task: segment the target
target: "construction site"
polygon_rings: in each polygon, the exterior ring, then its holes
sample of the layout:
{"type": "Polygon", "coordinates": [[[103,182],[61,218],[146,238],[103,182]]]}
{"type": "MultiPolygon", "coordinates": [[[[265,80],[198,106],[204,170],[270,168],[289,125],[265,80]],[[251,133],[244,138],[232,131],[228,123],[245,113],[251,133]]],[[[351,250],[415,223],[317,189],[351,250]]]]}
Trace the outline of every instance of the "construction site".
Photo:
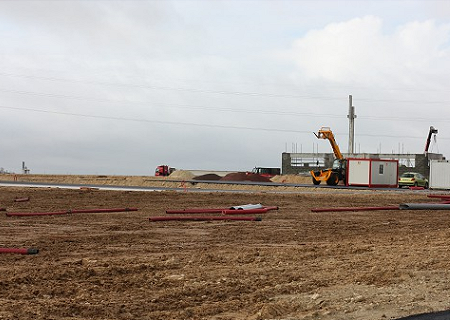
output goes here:
{"type": "MultiPolygon", "coordinates": [[[[399,319],[410,315],[448,310],[449,306],[445,294],[448,290],[449,264],[450,258],[448,253],[450,218],[446,210],[431,208],[441,200],[429,196],[443,194],[426,190],[399,190],[395,191],[252,185],[220,185],[183,183],[164,178],[160,183],[175,185],[175,191],[148,192],[124,190],[105,190],[100,187],[100,180],[109,185],[138,185],[138,177],[77,177],[79,184],[66,176],[52,178],[73,183],[72,188],[2,186],[0,195],[1,259],[0,298],[1,302],[0,319],[283,319],[399,319]],[[400,209],[400,204],[423,203],[431,205],[422,210],[400,209]],[[261,205],[249,210],[228,210],[233,206],[246,204],[261,205]],[[90,182],[98,187],[82,187],[90,182]]],[[[22,184],[32,179],[33,175],[17,177],[22,184]]],[[[142,184],[150,187],[157,183],[142,179],[142,184]]]]}
{"type": "MultiPolygon", "coordinates": [[[[329,140],[333,152],[323,153],[314,152],[310,153],[292,153],[284,152],[282,155],[282,163],[281,167],[283,174],[299,174],[311,172],[322,172],[335,166],[334,161],[339,159],[341,170],[340,177],[334,184],[342,180],[348,179],[348,170],[346,173],[347,159],[366,159],[378,161],[383,160],[397,162],[397,170],[395,180],[401,175],[406,172],[413,171],[421,174],[428,179],[430,176],[430,166],[432,162],[441,162],[446,160],[443,154],[429,152],[429,148],[433,138],[435,141],[438,130],[432,126],[429,127],[429,131],[426,140],[424,136],[425,147],[423,152],[414,154],[406,153],[356,153],[354,148],[355,132],[355,109],[352,103],[352,97],[350,94],[349,99],[349,109],[347,117],[349,120],[348,153],[341,152],[339,147],[330,128],[326,127],[321,128],[316,136],[319,139],[329,140]]],[[[329,175],[320,179],[316,179],[313,173],[313,182],[321,180],[328,180],[329,175]]],[[[334,170],[336,174],[339,170],[334,170]]]]}
{"type": "Polygon", "coordinates": [[[412,169],[428,174],[433,160],[443,161],[443,155],[427,153],[412,155],[364,155],[340,152],[330,128],[321,128],[315,137],[329,140],[334,153],[321,154],[283,153],[282,175],[258,169],[251,172],[228,172],[221,174],[176,170],[163,165],[156,168],[156,176],[103,176],[37,175],[29,173],[0,175],[0,319],[103,319],[192,319],[225,320],[321,319],[326,320],[447,319],[450,306],[445,294],[448,290],[450,231],[450,195],[447,190],[434,190],[421,187],[397,188],[398,173],[412,169]]]}

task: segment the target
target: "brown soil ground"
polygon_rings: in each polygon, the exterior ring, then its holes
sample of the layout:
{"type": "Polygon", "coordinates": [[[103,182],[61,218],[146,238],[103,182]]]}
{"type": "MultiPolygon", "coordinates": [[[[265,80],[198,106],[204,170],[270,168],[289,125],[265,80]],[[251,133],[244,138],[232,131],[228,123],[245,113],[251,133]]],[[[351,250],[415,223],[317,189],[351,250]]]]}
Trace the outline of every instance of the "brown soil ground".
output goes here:
{"type": "Polygon", "coordinates": [[[421,192],[401,192],[373,191],[366,192],[298,189],[288,194],[270,193],[257,189],[251,193],[197,193],[189,189],[185,192],[133,192],[78,189],[0,187],[0,207],[6,207],[9,212],[47,212],[74,209],[137,207],[138,212],[68,214],[53,216],[13,217],[0,214],[0,247],[37,248],[41,251],[35,255],[0,254],[0,319],[221,319],[323,319],[327,320],[392,319],[413,314],[450,309],[447,293],[450,288],[450,211],[379,211],[312,213],[311,208],[337,206],[388,206],[406,202],[436,202],[421,192]],[[148,218],[154,216],[166,216],[165,209],[224,207],[249,203],[279,206],[279,210],[261,215],[263,221],[172,221],[150,222],[148,218]],[[14,202],[15,198],[26,198],[30,201],[14,202]]]}

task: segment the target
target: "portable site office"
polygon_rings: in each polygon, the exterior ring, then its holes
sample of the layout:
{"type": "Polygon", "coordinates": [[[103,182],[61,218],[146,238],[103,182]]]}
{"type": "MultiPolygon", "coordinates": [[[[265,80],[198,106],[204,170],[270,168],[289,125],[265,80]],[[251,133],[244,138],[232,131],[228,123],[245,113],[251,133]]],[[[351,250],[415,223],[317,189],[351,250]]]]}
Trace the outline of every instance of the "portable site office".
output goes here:
{"type": "Polygon", "coordinates": [[[347,161],[347,171],[346,176],[347,185],[352,186],[360,186],[388,188],[396,188],[398,184],[398,160],[367,159],[359,158],[349,158],[347,161]]]}

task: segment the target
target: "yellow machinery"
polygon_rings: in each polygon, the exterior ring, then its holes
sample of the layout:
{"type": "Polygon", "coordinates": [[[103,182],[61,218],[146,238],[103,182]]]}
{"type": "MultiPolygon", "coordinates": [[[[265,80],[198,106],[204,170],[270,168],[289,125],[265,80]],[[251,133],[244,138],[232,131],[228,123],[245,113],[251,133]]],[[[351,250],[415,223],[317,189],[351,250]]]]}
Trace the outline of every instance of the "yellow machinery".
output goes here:
{"type": "Polygon", "coordinates": [[[334,153],[335,157],[332,168],[329,168],[324,170],[310,171],[314,185],[319,185],[322,181],[326,181],[327,184],[333,186],[337,185],[341,181],[345,182],[346,174],[346,161],[340,151],[339,147],[336,142],[333,133],[329,127],[322,127],[318,132],[318,134],[314,133],[318,139],[327,139],[330,143],[334,153]]]}

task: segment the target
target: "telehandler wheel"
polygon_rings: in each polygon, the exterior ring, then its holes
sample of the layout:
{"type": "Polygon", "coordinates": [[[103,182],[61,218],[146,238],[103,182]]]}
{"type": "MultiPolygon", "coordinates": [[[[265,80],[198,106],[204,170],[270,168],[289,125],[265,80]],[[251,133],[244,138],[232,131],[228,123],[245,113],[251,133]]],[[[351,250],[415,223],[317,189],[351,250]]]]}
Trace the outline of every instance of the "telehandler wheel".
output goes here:
{"type": "Polygon", "coordinates": [[[339,178],[337,174],[333,173],[334,174],[331,174],[327,181],[327,185],[334,186],[336,186],[338,184],[339,180],[339,178]]]}
{"type": "Polygon", "coordinates": [[[318,185],[322,182],[319,180],[314,179],[316,178],[312,178],[312,181],[314,185],[318,185]]]}

